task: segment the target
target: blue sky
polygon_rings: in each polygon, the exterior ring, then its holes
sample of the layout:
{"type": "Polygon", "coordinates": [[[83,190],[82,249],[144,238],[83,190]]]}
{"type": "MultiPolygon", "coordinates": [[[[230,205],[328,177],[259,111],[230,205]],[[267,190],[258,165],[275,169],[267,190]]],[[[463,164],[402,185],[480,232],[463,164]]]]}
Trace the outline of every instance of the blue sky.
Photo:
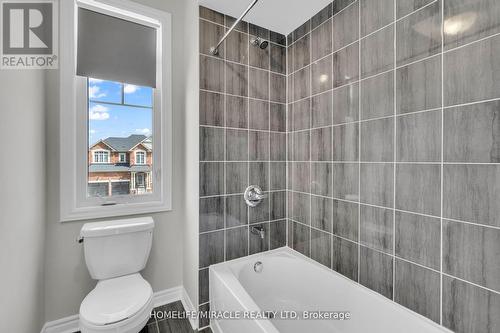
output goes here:
{"type": "Polygon", "coordinates": [[[152,135],[152,88],[126,84],[123,87],[123,99],[125,104],[131,105],[144,106],[149,108],[107,104],[108,103],[122,103],[122,84],[116,82],[93,79],[89,79],[89,144],[91,145],[100,140],[111,136],[122,137],[126,137],[132,134],[137,134],[152,135]]]}

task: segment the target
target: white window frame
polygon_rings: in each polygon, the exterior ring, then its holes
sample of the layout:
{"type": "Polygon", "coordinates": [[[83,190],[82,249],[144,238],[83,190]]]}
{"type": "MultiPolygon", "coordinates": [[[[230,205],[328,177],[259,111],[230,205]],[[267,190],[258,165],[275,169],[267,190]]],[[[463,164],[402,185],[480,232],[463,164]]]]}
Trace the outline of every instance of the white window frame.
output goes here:
{"type": "Polygon", "coordinates": [[[127,161],[127,153],[124,153],[120,152],[118,156],[118,162],[121,163],[126,163],[127,161]],[[124,157],[122,161],[122,156],[124,157]]]}
{"type": "Polygon", "coordinates": [[[65,0],[60,2],[61,16],[60,47],[60,152],[60,221],[68,221],[164,211],[172,210],[172,115],[171,28],[171,15],[166,12],[125,0],[65,0]],[[88,100],[87,79],[76,75],[77,16],[79,7],[103,13],[155,28],[157,32],[157,60],[156,87],[153,91],[153,147],[154,147],[152,171],[153,192],[141,195],[127,195],[104,198],[91,198],[87,196],[88,170],[88,100]]]}
{"type": "Polygon", "coordinates": [[[147,155],[146,151],[142,150],[137,150],[134,152],[135,156],[135,163],[133,164],[140,165],[146,165],[147,163],[147,155]],[[138,163],[138,161],[137,157],[140,152],[144,156],[143,163],[138,163]]]}
{"type": "Polygon", "coordinates": [[[93,150],[91,151],[92,155],[92,163],[95,164],[107,164],[111,163],[111,155],[109,150],[99,149],[95,150],[93,150]],[[96,160],[96,153],[106,153],[107,155],[107,162],[100,162],[96,160]]]}

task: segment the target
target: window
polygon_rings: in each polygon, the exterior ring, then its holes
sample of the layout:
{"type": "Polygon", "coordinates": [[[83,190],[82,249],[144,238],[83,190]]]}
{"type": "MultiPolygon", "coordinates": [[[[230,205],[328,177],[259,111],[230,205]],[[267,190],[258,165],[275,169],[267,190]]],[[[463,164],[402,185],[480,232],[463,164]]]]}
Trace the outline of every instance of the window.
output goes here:
{"type": "MultiPolygon", "coordinates": [[[[147,165],[147,153],[150,157],[150,161],[153,154],[152,138],[153,112],[153,88],[93,78],[87,78],[88,114],[88,125],[89,151],[105,146],[115,151],[119,151],[117,160],[112,162],[105,168],[93,165],[93,163],[109,163],[109,158],[95,155],[104,153],[100,151],[94,151],[94,161],[89,161],[88,180],[88,185],[97,180],[110,182],[129,181],[137,170],[132,165],[124,165],[127,153],[122,151],[133,152],[136,165],[145,165],[140,171],[150,174],[153,168],[152,162],[147,165]],[[144,148],[148,151],[137,149],[144,148]]],[[[153,192],[153,186],[146,191],[134,191],[133,187],[126,194],[131,195],[148,194],[153,192]]],[[[124,190],[115,190],[111,187],[111,191],[107,192],[106,196],[124,195],[124,190]]],[[[88,186],[88,196],[94,196],[95,191],[88,186]]],[[[103,196],[99,192],[99,198],[103,196]]]]}
{"type": "Polygon", "coordinates": [[[109,152],[107,151],[93,151],[93,163],[109,163],[109,152]]]}
{"type": "Polygon", "coordinates": [[[136,154],[135,163],[138,164],[145,164],[146,158],[146,153],[142,151],[137,151],[136,154]]]}
{"type": "Polygon", "coordinates": [[[125,153],[119,153],[119,163],[126,163],[127,161],[127,154],[125,153]]]}
{"type": "Polygon", "coordinates": [[[61,179],[60,184],[61,220],[65,221],[171,210],[172,148],[171,131],[171,23],[170,14],[129,1],[97,0],[71,0],[61,2],[61,25],[69,28],[61,32],[61,48],[68,52],[60,61],[60,84],[61,96],[60,115],[61,179]]]}

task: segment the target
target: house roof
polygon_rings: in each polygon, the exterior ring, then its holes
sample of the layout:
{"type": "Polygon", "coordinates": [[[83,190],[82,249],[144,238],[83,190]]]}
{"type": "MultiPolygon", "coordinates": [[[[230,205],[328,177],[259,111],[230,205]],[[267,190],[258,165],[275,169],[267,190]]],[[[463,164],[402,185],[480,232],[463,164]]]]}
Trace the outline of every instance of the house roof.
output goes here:
{"type": "Polygon", "coordinates": [[[126,152],[128,151],[143,141],[147,138],[145,135],[140,135],[134,134],[127,137],[110,137],[103,140],[102,141],[111,148],[119,152],[126,152]]]}

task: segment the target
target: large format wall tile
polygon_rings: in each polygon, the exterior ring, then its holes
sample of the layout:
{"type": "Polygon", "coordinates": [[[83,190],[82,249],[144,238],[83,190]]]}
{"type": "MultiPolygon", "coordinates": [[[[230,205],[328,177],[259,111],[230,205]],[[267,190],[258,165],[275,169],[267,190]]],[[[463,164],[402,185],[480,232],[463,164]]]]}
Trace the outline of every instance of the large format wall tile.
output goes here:
{"type": "Polygon", "coordinates": [[[499,227],[500,225],[500,193],[500,165],[444,165],[443,192],[443,217],[499,227]]]}
{"type": "MultiPolygon", "coordinates": [[[[224,34],[224,27],[204,20],[200,20],[199,35],[199,45],[200,53],[208,55],[212,55],[210,52],[210,48],[217,44],[224,34]]],[[[224,48],[224,43],[218,48],[218,57],[224,58],[225,49],[224,48]]]]}
{"type": "Polygon", "coordinates": [[[396,168],[396,208],[403,210],[431,215],[438,216],[440,213],[441,183],[440,166],[427,164],[399,164],[396,168]]]}
{"type": "Polygon", "coordinates": [[[360,111],[362,120],[377,118],[394,115],[394,72],[392,71],[362,81],[360,86],[361,100],[360,111]]]}
{"type": "Polygon", "coordinates": [[[359,85],[360,84],[356,83],[336,89],[332,92],[333,96],[333,113],[332,118],[333,124],[339,124],[353,122],[358,120],[359,90],[359,85]]]}
{"type": "Polygon", "coordinates": [[[224,197],[217,197],[201,198],[199,205],[199,232],[211,231],[224,228],[224,197]]]}
{"type": "Polygon", "coordinates": [[[408,16],[397,22],[396,29],[397,33],[396,38],[397,51],[396,49],[397,65],[399,66],[430,56],[440,52],[442,43],[441,38],[441,0],[438,0],[432,4],[408,16]]]}
{"type": "Polygon", "coordinates": [[[225,96],[226,102],[226,122],[225,126],[229,127],[238,128],[248,128],[248,99],[243,97],[233,96],[225,96]]]}
{"type": "Polygon", "coordinates": [[[361,164],[360,177],[361,175],[360,184],[360,191],[361,189],[360,198],[362,203],[377,205],[385,207],[393,207],[394,181],[394,167],[393,163],[386,163],[368,164],[364,163],[361,164]]]}
{"type": "Polygon", "coordinates": [[[332,236],[328,233],[313,229],[311,231],[311,258],[324,265],[330,268],[331,266],[331,238],[332,236]]]}
{"type": "Polygon", "coordinates": [[[332,163],[318,162],[312,162],[310,166],[311,170],[310,176],[311,178],[310,190],[312,194],[320,195],[323,196],[332,197],[333,167],[332,163]]]}
{"type": "Polygon", "coordinates": [[[394,300],[404,306],[434,321],[439,323],[440,317],[440,274],[434,271],[397,259],[395,265],[395,275],[394,300]]]}
{"type": "Polygon", "coordinates": [[[332,199],[316,196],[311,196],[311,226],[318,229],[329,232],[333,231],[332,230],[332,212],[333,206],[332,199]]]}
{"type": "Polygon", "coordinates": [[[311,61],[315,61],[331,53],[332,51],[332,24],[331,20],[324,23],[320,26],[311,32],[311,57],[312,57],[311,61]]]}
{"type": "Polygon", "coordinates": [[[500,292],[500,266],[498,262],[500,251],[500,230],[457,222],[447,221],[443,221],[443,268],[444,272],[465,280],[481,285],[500,292]]]}
{"type": "Polygon", "coordinates": [[[360,248],[360,256],[359,283],[377,292],[390,299],[392,299],[393,295],[393,258],[390,256],[362,246],[360,248]]]}
{"type": "Polygon", "coordinates": [[[333,88],[338,87],[350,83],[354,82],[358,79],[359,75],[359,43],[355,43],[333,54],[333,88]]]}
{"type": "Polygon", "coordinates": [[[355,281],[358,281],[358,246],[356,243],[352,242],[333,236],[332,241],[332,269],[345,276],[355,281]]]}
{"type": "Polygon", "coordinates": [[[445,23],[444,27],[445,33],[445,48],[448,49],[460,46],[500,32],[500,3],[496,0],[458,0],[454,1],[444,1],[444,15],[445,23]],[[458,22],[464,22],[457,28],[453,25],[458,22]]]}
{"type": "Polygon", "coordinates": [[[443,310],[442,321],[444,326],[458,333],[495,333],[500,331],[500,316],[497,315],[500,313],[500,295],[453,278],[447,276],[443,276],[443,310]]]}
{"type": "Polygon", "coordinates": [[[227,38],[225,43],[226,47],[226,59],[230,61],[237,62],[243,64],[248,64],[248,45],[249,41],[248,39],[248,35],[234,30],[234,33],[231,33],[227,38]]]}
{"type": "Polygon", "coordinates": [[[361,74],[362,78],[377,74],[392,69],[394,66],[394,25],[391,25],[367,37],[361,41],[361,74]]]}
{"type": "Polygon", "coordinates": [[[414,214],[396,211],[395,216],[395,254],[400,257],[407,260],[438,270],[440,269],[441,231],[441,226],[440,219],[414,214]]]}
{"type": "Polygon", "coordinates": [[[332,47],[333,51],[337,51],[343,47],[356,41],[359,37],[359,3],[358,1],[355,3],[336,15],[333,19],[333,28],[332,26],[333,36],[332,47]]]}
{"type": "Polygon", "coordinates": [[[398,114],[433,109],[440,107],[442,103],[441,94],[441,57],[436,56],[398,69],[396,77],[396,102],[398,114]]]}
{"type": "Polygon", "coordinates": [[[290,234],[288,239],[292,248],[297,251],[305,255],[310,255],[310,235],[311,229],[299,223],[291,222],[289,225],[289,232],[290,234]]]}
{"type": "Polygon", "coordinates": [[[359,240],[358,239],[358,232],[359,210],[358,208],[359,204],[355,203],[337,200],[334,199],[332,211],[333,221],[332,231],[335,235],[355,241],[359,240]]]}
{"type": "Polygon", "coordinates": [[[353,201],[358,201],[359,199],[358,189],[359,179],[359,169],[358,164],[354,163],[333,163],[333,197],[339,199],[343,199],[353,201]]]}
{"type": "Polygon", "coordinates": [[[333,101],[332,92],[330,91],[311,97],[311,125],[313,128],[318,127],[327,126],[332,124],[332,117],[333,101]]]}
{"type": "Polygon", "coordinates": [[[224,61],[210,57],[206,56],[200,55],[200,89],[202,89],[219,92],[224,92],[224,61]]]}
{"type": "Polygon", "coordinates": [[[332,127],[333,143],[333,150],[332,161],[358,161],[358,150],[359,144],[358,140],[359,136],[359,124],[347,124],[345,125],[340,125],[332,127]]]}
{"type": "Polygon", "coordinates": [[[447,109],[444,112],[444,162],[451,162],[496,163],[500,163],[500,101],[491,102],[478,104],[447,109]]]}
{"type": "Polygon", "coordinates": [[[359,0],[360,4],[361,26],[361,36],[364,36],[393,22],[395,14],[394,11],[394,0],[359,0]]]}
{"type": "Polygon", "coordinates": [[[199,116],[200,125],[217,126],[224,126],[224,95],[221,94],[208,92],[204,91],[200,91],[199,97],[200,101],[199,108],[200,118],[199,116]]]}
{"type": "Polygon", "coordinates": [[[248,255],[248,227],[247,226],[243,227],[233,228],[225,230],[226,243],[225,248],[226,256],[226,260],[230,260],[238,258],[244,256],[248,255]]]}
{"type": "Polygon", "coordinates": [[[394,122],[396,120],[392,117],[383,119],[373,120],[362,122],[360,130],[361,142],[360,160],[364,162],[389,162],[394,160],[394,122]]]}
{"type": "Polygon", "coordinates": [[[500,61],[498,61],[498,54],[500,54],[500,35],[471,44],[467,46],[449,52],[444,55],[444,96],[445,106],[481,101],[500,97],[500,80],[498,80],[500,73],[500,61]]]}
{"type": "Polygon", "coordinates": [[[396,10],[397,18],[400,18],[413,12],[431,3],[436,0],[397,0],[396,3],[396,10]]]}
{"type": "Polygon", "coordinates": [[[396,160],[400,162],[440,162],[441,158],[441,110],[412,114],[408,114],[403,116],[397,117],[396,124],[396,131],[397,135],[396,140],[396,160]]]}
{"type": "Polygon", "coordinates": [[[234,95],[244,96],[248,96],[248,71],[246,66],[241,65],[233,63],[226,63],[225,75],[226,85],[226,93],[234,95]]]}
{"type": "Polygon", "coordinates": [[[199,240],[200,253],[199,260],[199,264],[200,268],[207,267],[210,265],[218,263],[224,260],[224,231],[217,231],[201,234],[200,233],[199,240]]]}
{"type": "Polygon", "coordinates": [[[368,247],[375,249],[391,254],[393,253],[393,210],[369,206],[361,205],[360,224],[360,243],[368,247]]]}

